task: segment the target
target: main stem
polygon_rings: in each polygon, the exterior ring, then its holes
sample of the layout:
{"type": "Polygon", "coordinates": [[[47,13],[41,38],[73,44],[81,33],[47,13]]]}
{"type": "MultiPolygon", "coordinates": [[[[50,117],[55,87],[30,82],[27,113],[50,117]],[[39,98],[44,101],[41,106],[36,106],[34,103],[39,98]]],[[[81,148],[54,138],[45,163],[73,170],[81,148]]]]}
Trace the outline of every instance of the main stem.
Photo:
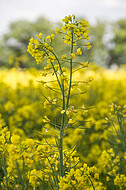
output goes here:
{"type": "MultiPolygon", "coordinates": [[[[69,102],[71,89],[72,79],[72,59],[71,57],[70,64],[70,80],[68,93],[67,100],[66,108],[70,107],[69,106],[69,102]]],[[[72,36],[71,49],[71,55],[73,52],[73,28],[72,30],[72,36]]]]}
{"type": "MultiPolygon", "coordinates": [[[[59,149],[60,159],[60,176],[64,177],[62,176],[64,176],[63,163],[63,137],[64,131],[65,121],[66,113],[64,113],[62,117],[62,121],[61,125],[60,134],[59,149]]],[[[67,99],[66,108],[65,105],[65,97],[64,86],[64,82],[62,79],[62,93],[63,107],[62,105],[63,110],[67,109],[69,104],[70,93],[71,89],[72,77],[72,58],[70,61],[70,78],[69,89],[67,99]]],[[[73,29],[72,31],[72,36],[71,49],[71,53],[73,53],[73,29]]]]}

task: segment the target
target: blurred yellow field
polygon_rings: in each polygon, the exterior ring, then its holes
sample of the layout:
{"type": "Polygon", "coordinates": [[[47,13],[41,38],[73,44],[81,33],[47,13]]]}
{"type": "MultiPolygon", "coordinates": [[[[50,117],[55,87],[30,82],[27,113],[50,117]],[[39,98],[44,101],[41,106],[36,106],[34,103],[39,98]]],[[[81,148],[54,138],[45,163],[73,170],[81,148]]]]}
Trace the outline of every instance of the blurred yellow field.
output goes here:
{"type": "MultiPolygon", "coordinates": [[[[126,103],[126,71],[122,69],[115,71],[102,69],[92,65],[88,69],[76,72],[73,77],[73,80],[78,81],[84,81],[93,80],[88,84],[78,85],[77,89],[72,89],[72,93],[83,91],[88,91],[82,95],[78,94],[77,99],[79,96],[78,102],[81,106],[85,105],[85,108],[93,108],[86,111],[80,112],[77,109],[76,120],[84,120],[89,121],[81,124],[81,128],[88,128],[86,129],[75,129],[77,130],[68,132],[64,137],[64,148],[68,148],[74,144],[79,139],[79,143],[77,151],[79,153],[74,153],[74,158],[71,157],[73,164],[77,162],[79,156],[81,161],[80,166],[85,162],[89,165],[95,164],[98,169],[98,173],[106,176],[107,182],[110,189],[114,187],[112,184],[117,182],[110,183],[111,174],[115,178],[121,178],[121,176],[116,176],[120,159],[117,155],[111,152],[112,150],[108,142],[109,138],[114,138],[112,133],[108,132],[105,125],[106,121],[105,118],[110,115],[112,108],[108,105],[116,104],[124,107],[126,103]]],[[[38,179],[38,175],[42,179],[43,174],[38,170],[27,165],[34,161],[30,158],[38,154],[35,149],[39,150],[40,148],[44,149],[48,147],[40,147],[35,145],[34,142],[44,143],[44,139],[38,134],[48,135],[48,142],[52,143],[53,139],[50,135],[58,136],[49,129],[54,130],[50,124],[45,124],[45,129],[40,125],[44,122],[42,118],[46,115],[50,120],[54,121],[54,117],[58,119],[59,115],[58,110],[49,105],[49,106],[45,104],[45,98],[41,95],[43,94],[52,99],[55,93],[48,90],[45,93],[46,83],[44,86],[37,82],[45,78],[41,76],[41,72],[34,69],[25,71],[13,69],[11,70],[0,70],[0,85],[2,90],[0,94],[0,102],[1,124],[4,128],[1,130],[5,130],[1,134],[5,134],[7,139],[9,139],[10,131],[12,135],[10,145],[6,145],[2,141],[1,148],[1,152],[8,147],[8,153],[9,163],[15,162],[15,160],[22,160],[19,149],[13,160],[13,148],[23,146],[28,143],[29,153],[24,149],[30,156],[25,157],[25,163],[27,166],[27,170],[31,170],[31,175],[37,172],[36,178],[34,180],[30,176],[29,181],[33,187],[38,179]],[[31,146],[35,146],[32,149],[32,156],[29,150],[31,146]],[[4,127],[6,124],[9,128],[9,131],[4,127]],[[32,142],[29,138],[35,139],[32,142]]],[[[72,104],[76,104],[76,96],[72,98],[72,104]]],[[[54,75],[51,79],[51,74],[49,79],[46,77],[46,81],[54,79],[54,75]]],[[[9,172],[13,169],[9,166],[7,170],[9,172]]],[[[115,142],[118,142],[120,147],[120,142],[117,138],[115,142]]],[[[35,157],[37,163],[39,158],[40,157],[35,157]]],[[[113,130],[110,125],[109,130],[113,130]]],[[[55,83],[50,85],[54,87],[55,83]]],[[[56,160],[52,160],[52,162],[57,162],[56,160]]],[[[102,183],[100,189],[102,189],[103,184],[102,183]]],[[[19,166],[21,171],[22,166],[19,166]]],[[[119,130],[118,126],[116,123],[116,126],[119,130]]]]}

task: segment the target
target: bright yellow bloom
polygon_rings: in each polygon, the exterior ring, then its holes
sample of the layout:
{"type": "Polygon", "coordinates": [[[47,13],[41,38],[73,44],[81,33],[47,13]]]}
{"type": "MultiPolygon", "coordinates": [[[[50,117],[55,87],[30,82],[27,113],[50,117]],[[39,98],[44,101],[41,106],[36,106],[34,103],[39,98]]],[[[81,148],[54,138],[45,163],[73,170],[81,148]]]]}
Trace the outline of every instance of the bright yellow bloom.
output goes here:
{"type": "Polygon", "coordinates": [[[77,55],[82,55],[82,53],[81,48],[78,48],[76,54],[77,55]]]}
{"type": "Polygon", "coordinates": [[[57,27],[55,33],[58,34],[63,32],[58,28],[57,27]]]}
{"type": "Polygon", "coordinates": [[[29,183],[30,183],[34,188],[37,181],[37,173],[36,169],[33,169],[30,173],[29,183]]]}
{"type": "Polygon", "coordinates": [[[73,124],[75,121],[73,119],[69,119],[68,123],[71,124],[73,124]]]}
{"type": "Polygon", "coordinates": [[[99,179],[99,174],[97,173],[95,173],[94,176],[95,179],[99,179]]]}
{"type": "Polygon", "coordinates": [[[49,39],[50,44],[54,38],[55,35],[53,34],[50,35],[52,36],[47,36],[46,39],[49,39]]]}
{"type": "Polygon", "coordinates": [[[62,59],[66,59],[66,54],[64,55],[62,55],[62,59]]]}
{"type": "Polygon", "coordinates": [[[61,114],[64,114],[65,112],[65,110],[63,110],[62,109],[61,114]]]}
{"type": "Polygon", "coordinates": [[[56,59],[57,58],[53,55],[49,55],[47,61],[47,63],[50,63],[55,61],[56,59]]]}
{"type": "Polygon", "coordinates": [[[35,35],[40,39],[42,39],[42,35],[44,34],[40,33],[38,34],[40,35],[35,35]]]}
{"type": "Polygon", "coordinates": [[[11,137],[11,141],[13,144],[21,142],[20,141],[20,136],[16,135],[14,135],[11,137]]]}
{"type": "Polygon", "coordinates": [[[68,27],[67,26],[63,26],[62,28],[61,26],[61,31],[62,29],[65,33],[67,31],[68,27]]]}
{"type": "Polygon", "coordinates": [[[108,175],[106,178],[106,181],[110,181],[110,179],[108,175]]]}
{"type": "Polygon", "coordinates": [[[75,59],[76,57],[76,56],[73,52],[71,55],[71,59],[75,59]]]}
{"type": "Polygon", "coordinates": [[[0,145],[4,145],[5,143],[5,137],[4,136],[0,136],[0,145]]]}
{"type": "Polygon", "coordinates": [[[49,120],[47,116],[44,116],[43,121],[44,123],[49,122],[50,122],[50,118],[49,120]]]}
{"type": "Polygon", "coordinates": [[[84,33],[84,37],[83,38],[87,40],[89,40],[89,37],[87,33],[84,33]]]}
{"type": "Polygon", "coordinates": [[[63,21],[61,22],[65,22],[66,23],[72,20],[72,17],[70,16],[65,16],[65,18],[61,20],[63,21]]]}
{"type": "Polygon", "coordinates": [[[64,44],[65,43],[71,44],[72,38],[72,33],[69,31],[66,32],[68,33],[65,37],[67,38],[64,40],[64,44]]]}
{"type": "Polygon", "coordinates": [[[67,28],[71,30],[73,28],[74,28],[75,25],[70,23],[68,23],[67,26],[67,28]]]}
{"type": "Polygon", "coordinates": [[[82,20],[80,23],[83,27],[87,27],[88,29],[89,25],[88,21],[87,21],[83,19],[82,20]]]}
{"type": "Polygon", "coordinates": [[[84,62],[80,63],[82,66],[83,67],[88,67],[88,62],[84,62]]]}
{"type": "Polygon", "coordinates": [[[31,43],[34,43],[34,39],[32,37],[30,40],[31,43]]]}
{"type": "Polygon", "coordinates": [[[73,40],[73,46],[77,45],[76,44],[76,40],[73,40]]]}
{"type": "Polygon", "coordinates": [[[92,47],[90,43],[91,42],[87,42],[87,49],[90,49],[92,47]]]}

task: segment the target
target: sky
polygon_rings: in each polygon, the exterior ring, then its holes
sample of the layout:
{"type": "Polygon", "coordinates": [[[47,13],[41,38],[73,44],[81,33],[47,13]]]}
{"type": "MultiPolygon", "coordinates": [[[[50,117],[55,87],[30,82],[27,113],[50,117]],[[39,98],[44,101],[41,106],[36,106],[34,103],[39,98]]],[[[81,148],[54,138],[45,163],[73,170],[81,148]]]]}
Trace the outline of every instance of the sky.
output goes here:
{"type": "Polygon", "coordinates": [[[126,0],[0,0],[0,34],[2,34],[8,31],[10,23],[18,20],[25,19],[31,21],[35,21],[38,17],[43,16],[47,17],[50,20],[55,22],[60,21],[66,16],[69,15],[74,14],[77,16],[82,16],[88,20],[91,24],[95,23],[98,18],[104,22],[106,20],[110,20],[114,21],[122,18],[126,18],[126,0]]]}

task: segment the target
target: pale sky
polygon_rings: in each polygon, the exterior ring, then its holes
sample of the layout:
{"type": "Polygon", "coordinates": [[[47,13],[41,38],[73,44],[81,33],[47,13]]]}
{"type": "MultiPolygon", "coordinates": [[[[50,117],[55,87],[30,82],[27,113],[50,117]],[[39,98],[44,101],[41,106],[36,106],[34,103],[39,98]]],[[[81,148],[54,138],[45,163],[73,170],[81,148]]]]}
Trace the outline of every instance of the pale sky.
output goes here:
{"type": "Polygon", "coordinates": [[[64,16],[74,14],[77,16],[83,16],[87,18],[89,22],[90,23],[94,23],[97,19],[106,20],[110,20],[114,21],[122,18],[126,18],[126,0],[0,0],[0,32],[1,34],[5,32],[6,32],[9,27],[9,23],[20,19],[24,19],[32,21],[36,20],[39,16],[44,16],[53,21],[61,21],[64,16]]]}

